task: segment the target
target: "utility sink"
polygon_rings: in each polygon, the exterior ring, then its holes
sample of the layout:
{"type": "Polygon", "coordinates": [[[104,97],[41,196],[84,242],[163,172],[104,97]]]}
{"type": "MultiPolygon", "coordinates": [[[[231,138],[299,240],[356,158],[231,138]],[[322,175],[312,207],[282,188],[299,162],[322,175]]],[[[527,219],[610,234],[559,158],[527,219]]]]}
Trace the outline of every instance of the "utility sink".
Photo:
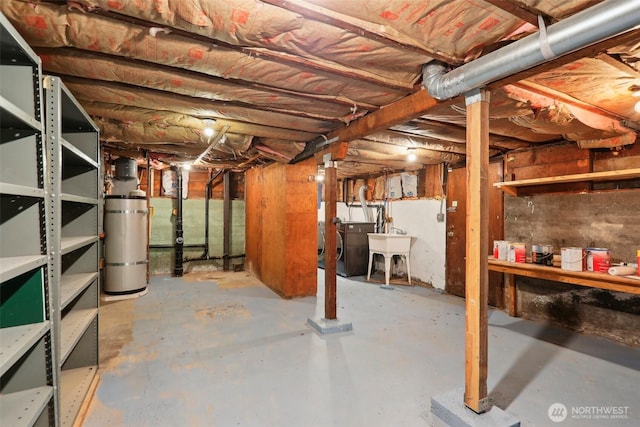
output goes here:
{"type": "Polygon", "coordinates": [[[385,259],[385,280],[386,288],[390,288],[389,283],[392,256],[397,255],[403,256],[406,260],[408,281],[411,285],[410,254],[411,243],[413,236],[400,234],[367,233],[369,246],[369,263],[367,279],[370,280],[371,269],[373,261],[373,256],[375,253],[382,254],[385,259]]]}

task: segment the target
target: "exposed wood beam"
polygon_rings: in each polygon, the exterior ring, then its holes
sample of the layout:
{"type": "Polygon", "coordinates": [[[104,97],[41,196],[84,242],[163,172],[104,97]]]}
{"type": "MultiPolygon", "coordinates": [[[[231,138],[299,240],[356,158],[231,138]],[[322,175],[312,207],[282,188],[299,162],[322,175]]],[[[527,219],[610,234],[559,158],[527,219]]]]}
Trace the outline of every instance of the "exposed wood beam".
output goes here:
{"type": "MultiPolygon", "coordinates": [[[[461,144],[466,144],[465,128],[454,124],[429,119],[419,118],[407,123],[394,126],[392,130],[401,132],[407,135],[414,135],[429,138],[429,137],[444,141],[461,144]]],[[[527,147],[530,143],[496,134],[490,134],[490,148],[495,149],[513,149],[527,147]]]]}
{"type": "Polygon", "coordinates": [[[488,179],[489,159],[489,92],[485,90],[475,90],[467,94],[467,113],[466,200],[467,211],[466,224],[466,269],[465,304],[466,308],[465,363],[465,385],[464,404],[478,414],[489,410],[489,402],[487,392],[488,362],[488,273],[489,185],[488,179]]]}
{"type": "MultiPolygon", "coordinates": [[[[35,52],[40,56],[52,56],[57,55],[100,60],[104,60],[116,65],[129,68],[133,66],[142,68],[147,67],[168,73],[174,78],[186,78],[198,80],[205,80],[210,83],[226,86],[232,89],[245,89],[249,88],[277,96],[296,98],[307,101],[311,100],[321,103],[337,104],[351,108],[355,107],[359,110],[374,110],[380,108],[376,105],[335,97],[331,97],[310,93],[293,91],[252,81],[229,77],[225,78],[185,68],[180,68],[156,62],[147,61],[137,58],[125,57],[73,47],[51,48],[36,48],[35,52]]],[[[43,65],[47,71],[46,61],[43,65]]],[[[86,77],[81,75],[74,75],[78,77],[86,77]]]]}
{"type": "Polygon", "coordinates": [[[597,59],[622,72],[627,73],[636,77],[636,78],[640,78],[640,72],[634,68],[627,64],[617,59],[606,53],[603,53],[596,56],[597,59]]]}
{"type": "MultiPolygon", "coordinates": [[[[240,119],[235,112],[228,113],[225,111],[236,111],[240,108],[220,103],[216,103],[203,99],[132,86],[98,81],[92,84],[82,79],[73,78],[64,80],[76,98],[83,104],[88,105],[94,101],[112,103],[134,107],[140,106],[151,110],[175,112],[199,117],[216,118],[228,118],[232,120],[243,121],[246,114],[240,119]],[[101,91],[108,93],[108,99],[102,99],[99,93],[101,91]],[[224,114],[218,114],[220,110],[224,114]]],[[[304,117],[291,118],[291,115],[278,112],[266,112],[262,110],[250,109],[254,112],[248,115],[246,122],[255,124],[266,125],[277,123],[291,127],[279,127],[279,129],[288,129],[318,134],[333,128],[335,123],[304,117]]]]}
{"type": "MultiPolygon", "coordinates": [[[[201,119],[197,117],[188,117],[192,120],[187,120],[184,115],[167,111],[159,110],[151,110],[143,108],[131,107],[124,107],[120,105],[103,102],[91,102],[89,103],[84,103],[83,107],[89,115],[95,118],[99,117],[123,125],[127,122],[126,115],[131,114],[147,115],[150,117],[157,115],[161,116],[164,124],[172,123],[173,126],[178,126],[189,127],[201,130],[203,125],[201,119]]],[[[227,125],[234,130],[230,133],[237,134],[244,134],[258,137],[279,139],[294,142],[298,142],[307,141],[317,136],[317,134],[289,129],[285,129],[258,124],[243,122],[236,120],[223,119],[217,118],[213,127],[216,131],[227,125]]]]}
{"type": "Polygon", "coordinates": [[[197,102],[207,102],[210,108],[221,107],[237,107],[249,110],[254,110],[281,114],[310,119],[341,123],[340,119],[336,117],[320,117],[314,114],[310,114],[300,111],[287,110],[254,104],[250,104],[246,102],[218,100],[214,100],[207,98],[191,96],[149,87],[138,86],[122,82],[110,81],[73,76],[56,73],[54,75],[61,77],[66,82],[88,85],[108,85],[111,87],[117,87],[124,90],[130,90],[134,88],[152,93],[190,100],[197,102]]]}
{"type": "Polygon", "coordinates": [[[514,84],[511,86],[521,88],[542,96],[554,99],[563,103],[581,108],[597,115],[615,120],[626,120],[626,118],[610,111],[605,110],[583,101],[577,99],[569,95],[539,84],[526,80],[514,84]]]}
{"type": "Polygon", "coordinates": [[[610,48],[629,42],[637,42],[640,38],[640,30],[634,30],[578,50],[550,61],[524,71],[491,83],[487,85],[487,89],[494,90],[502,87],[531,77],[541,73],[586,57],[595,57],[610,48]]]}
{"type": "MultiPolygon", "coordinates": [[[[443,62],[452,63],[453,59],[429,50],[412,39],[404,36],[391,27],[384,26],[382,31],[381,26],[349,16],[344,15],[303,0],[262,0],[262,2],[277,6],[290,11],[298,13],[306,18],[311,19],[331,25],[337,28],[346,30],[363,37],[394,47],[416,52],[443,62]]],[[[424,62],[429,62],[427,57],[424,62]]]]}
{"type": "Polygon", "coordinates": [[[322,163],[325,154],[330,154],[333,160],[343,160],[347,154],[348,146],[349,146],[348,142],[339,142],[330,144],[325,148],[319,152],[314,155],[318,163],[322,163]]]}
{"type": "MultiPolygon", "coordinates": [[[[354,142],[351,142],[347,158],[358,158],[364,161],[371,160],[378,162],[383,165],[387,162],[397,161],[405,163],[408,167],[411,163],[406,160],[407,154],[406,149],[399,153],[398,150],[385,150],[383,147],[380,151],[377,146],[373,149],[363,148],[353,148],[354,142]]],[[[420,163],[426,159],[430,164],[433,159],[440,162],[450,163],[454,164],[464,160],[464,156],[458,154],[438,152],[430,150],[416,149],[415,152],[417,158],[416,162],[420,163]]]]}
{"type": "Polygon", "coordinates": [[[519,5],[515,4],[509,0],[485,0],[485,1],[506,12],[516,17],[537,27],[538,25],[538,19],[536,13],[526,9],[519,5]]]}
{"type": "Polygon", "coordinates": [[[410,95],[365,116],[353,122],[348,126],[329,132],[325,137],[316,139],[306,144],[305,150],[293,159],[294,163],[305,160],[313,156],[327,145],[327,141],[348,142],[359,139],[376,132],[384,130],[394,125],[411,120],[423,114],[431,108],[438,105],[438,101],[431,97],[425,89],[421,89],[410,95]]]}
{"type": "Polygon", "coordinates": [[[350,141],[364,137],[372,133],[387,129],[392,126],[408,121],[420,116],[430,109],[438,105],[438,101],[429,95],[425,89],[421,88],[420,90],[398,101],[386,106],[359,119],[346,127],[342,127],[334,131],[330,132],[327,136],[328,139],[338,138],[339,141],[350,141]]]}
{"type": "MultiPolygon", "coordinates": [[[[363,165],[375,165],[378,170],[382,169],[389,170],[409,171],[421,169],[426,164],[434,164],[441,162],[438,160],[434,160],[427,162],[416,162],[409,164],[404,160],[397,160],[377,161],[372,159],[362,158],[358,156],[347,157],[344,162],[351,162],[363,165]]],[[[344,163],[340,164],[344,166],[344,163]]]]}
{"type": "MultiPolygon", "coordinates": [[[[97,8],[91,10],[90,13],[110,19],[122,22],[126,22],[134,25],[149,28],[160,26],[170,28],[172,34],[194,40],[200,41],[211,45],[215,45],[240,52],[252,57],[261,57],[285,64],[292,64],[297,66],[338,75],[344,78],[349,78],[367,82],[395,90],[406,91],[412,90],[413,85],[402,82],[392,81],[361,70],[355,71],[339,64],[312,60],[288,53],[275,51],[260,47],[249,47],[234,45],[221,40],[190,32],[181,28],[125,15],[118,13],[97,8]]],[[[46,1],[50,3],[58,3],[54,1],[46,1]]]]}
{"type": "Polygon", "coordinates": [[[405,132],[391,131],[382,131],[364,137],[365,140],[370,141],[396,145],[406,147],[417,147],[431,150],[454,153],[461,154],[465,154],[466,148],[464,144],[436,139],[413,134],[405,132]]]}

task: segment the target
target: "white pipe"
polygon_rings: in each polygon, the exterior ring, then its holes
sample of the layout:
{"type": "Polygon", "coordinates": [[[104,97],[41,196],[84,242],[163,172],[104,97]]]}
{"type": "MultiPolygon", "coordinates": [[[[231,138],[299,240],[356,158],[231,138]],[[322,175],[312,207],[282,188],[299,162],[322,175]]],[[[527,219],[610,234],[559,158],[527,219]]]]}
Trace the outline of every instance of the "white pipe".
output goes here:
{"type": "Polygon", "coordinates": [[[364,212],[365,222],[374,222],[372,215],[367,205],[365,194],[366,189],[367,191],[367,187],[366,185],[362,185],[359,190],[359,197],[362,208],[364,212]]]}
{"type": "Polygon", "coordinates": [[[423,84],[431,96],[440,100],[448,99],[525,70],[549,61],[553,59],[634,29],[640,26],[640,6],[638,0],[606,0],[546,28],[540,19],[540,31],[459,67],[447,73],[444,65],[432,62],[423,66],[423,84]]]}

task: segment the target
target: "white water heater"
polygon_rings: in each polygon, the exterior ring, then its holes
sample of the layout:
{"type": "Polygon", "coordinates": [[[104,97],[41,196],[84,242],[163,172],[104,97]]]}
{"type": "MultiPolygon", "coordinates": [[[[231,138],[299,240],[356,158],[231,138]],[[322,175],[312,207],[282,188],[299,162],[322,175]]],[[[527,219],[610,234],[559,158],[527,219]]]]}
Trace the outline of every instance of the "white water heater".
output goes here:
{"type": "Polygon", "coordinates": [[[148,262],[147,248],[148,211],[146,198],[142,196],[131,196],[111,195],[105,198],[104,222],[105,238],[105,283],[103,289],[105,293],[122,295],[133,294],[146,290],[147,284],[147,266],[148,262]]]}

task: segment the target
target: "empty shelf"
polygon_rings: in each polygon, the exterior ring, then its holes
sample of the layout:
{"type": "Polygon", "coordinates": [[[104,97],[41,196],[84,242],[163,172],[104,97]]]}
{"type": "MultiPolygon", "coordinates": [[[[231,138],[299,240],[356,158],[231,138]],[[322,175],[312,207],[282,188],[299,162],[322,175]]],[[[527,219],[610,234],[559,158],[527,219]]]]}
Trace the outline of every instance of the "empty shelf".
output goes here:
{"type": "Polygon", "coordinates": [[[6,281],[46,264],[47,260],[46,255],[35,255],[31,256],[7,257],[0,258],[0,282],[6,281]]]}
{"type": "Polygon", "coordinates": [[[42,198],[44,197],[44,190],[37,188],[25,186],[6,183],[2,182],[0,185],[0,194],[9,194],[19,196],[42,198]]]}
{"type": "Polygon", "coordinates": [[[53,387],[49,386],[43,386],[32,389],[0,395],[0,425],[4,426],[21,427],[29,427],[35,424],[35,423],[51,399],[53,394],[53,387]]]}
{"type": "Polygon", "coordinates": [[[61,278],[60,296],[61,304],[61,309],[63,309],[77,296],[92,283],[99,273],[95,272],[92,272],[89,273],[63,274],[61,278]]]}
{"type": "Polygon", "coordinates": [[[73,425],[81,405],[85,399],[93,381],[97,370],[96,366],[87,367],[65,370],[61,370],[60,383],[60,406],[61,410],[60,419],[62,426],[69,426],[73,425]]]}
{"type": "Polygon", "coordinates": [[[0,116],[4,128],[8,128],[35,131],[41,131],[42,126],[40,122],[36,121],[34,118],[11,102],[7,99],[0,95],[0,116]]]}
{"type": "Polygon", "coordinates": [[[61,196],[62,201],[81,203],[98,205],[98,200],[92,198],[74,195],[73,194],[63,193],[61,196]]]}
{"type": "Polygon", "coordinates": [[[22,357],[50,328],[50,321],[31,324],[0,329],[0,343],[2,343],[2,348],[0,348],[0,375],[2,375],[22,357]]]}
{"type": "Polygon", "coordinates": [[[94,242],[98,240],[98,236],[80,236],[76,237],[63,237],[61,240],[61,253],[64,254],[68,253],[87,245],[94,242]]]}
{"type": "Polygon", "coordinates": [[[87,155],[68,141],[63,139],[62,142],[62,146],[65,151],[63,153],[65,157],[64,163],[68,165],[79,165],[90,166],[98,169],[98,164],[87,155]]]}
{"type": "Polygon", "coordinates": [[[60,346],[61,351],[59,363],[62,365],[68,357],[84,333],[92,322],[96,317],[98,313],[98,308],[88,309],[72,310],[65,315],[62,319],[60,329],[60,337],[61,335],[60,346]]]}

